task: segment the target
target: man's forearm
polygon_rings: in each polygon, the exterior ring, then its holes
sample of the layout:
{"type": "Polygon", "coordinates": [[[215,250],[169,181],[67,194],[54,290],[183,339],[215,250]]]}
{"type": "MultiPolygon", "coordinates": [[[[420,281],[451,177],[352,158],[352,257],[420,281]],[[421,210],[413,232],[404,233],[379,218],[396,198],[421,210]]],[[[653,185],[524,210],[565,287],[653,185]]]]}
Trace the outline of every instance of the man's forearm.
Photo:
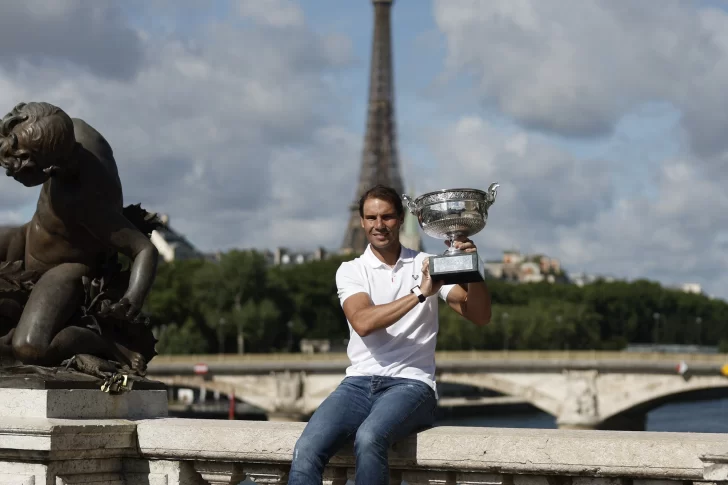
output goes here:
{"type": "Polygon", "coordinates": [[[467,298],[463,308],[463,315],[469,320],[479,325],[484,325],[490,322],[491,316],[491,297],[485,282],[478,282],[467,284],[467,298]]]}
{"type": "Polygon", "coordinates": [[[359,310],[352,316],[350,322],[355,331],[361,336],[366,336],[377,330],[389,327],[398,321],[416,306],[419,302],[418,297],[411,293],[403,297],[390,303],[370,306],[359,310]]]}

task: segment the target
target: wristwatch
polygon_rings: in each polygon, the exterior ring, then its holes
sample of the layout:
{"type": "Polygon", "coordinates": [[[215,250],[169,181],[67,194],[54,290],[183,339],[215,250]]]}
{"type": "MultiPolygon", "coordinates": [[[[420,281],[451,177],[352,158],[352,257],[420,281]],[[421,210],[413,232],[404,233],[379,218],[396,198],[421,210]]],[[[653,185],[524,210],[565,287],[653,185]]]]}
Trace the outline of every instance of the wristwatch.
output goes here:
{"type": "Polygon", "coordinates": [[[413,293],[417,296],[420,303],[424,303],[426,301],[426,297],[422,294],[419,284],[411,289],[411,293],[413,293]]]}

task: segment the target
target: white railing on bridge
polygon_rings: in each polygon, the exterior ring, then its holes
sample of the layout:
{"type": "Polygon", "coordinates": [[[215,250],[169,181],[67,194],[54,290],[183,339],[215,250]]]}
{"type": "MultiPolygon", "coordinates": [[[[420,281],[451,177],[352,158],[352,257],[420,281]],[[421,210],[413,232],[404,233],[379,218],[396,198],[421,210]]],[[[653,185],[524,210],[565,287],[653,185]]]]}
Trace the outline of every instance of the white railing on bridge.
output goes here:
{"type": "MultiPolygon", "coordinates": [[[[728,456],[728,436],[721,434],[579,431],[469,427],[435,427],[395,444],[390,453],[392,483],[425,484],[518,484],[553,483],[553,478],[570,478],[573,485],[591,483],[614,484],[620,479],[631,479],[646,484],[653,480],[698,481],[728,481],[728,465],[719,457],[728,456]]],[[[149,459],[187,462],[210,483],[226,483],[224,475],[229,474],[235,481],[245,476],[264,483],[286,483],[293,447],[303,428],[304,423],[277,423],[246,421],[193,421],[179,418],[140,422],[137,429],[140,454],[149,459]]],[[[333,458],[327,471],[328,483],[342,483],[353,477],[354,463],[352,447],[348,446],[333,458]]]]}
{"type": "MultiPolygon", "coordinates": [[[[0,484],[38,484],[175,485],[236,484],[247,477],[256,483],[286,484],[294,445],[304,427],[304,423],[279,423],[248,421],[224,421],[162,418],[136,421],[3,418],[0,425],[0,484]]],[[[396,443],[390,453],[392,483],[425,484],[579,485],[594,484],[662,485],[728,481],[728,437],[724,434],[499,429],[476,427],[436,427],[396,443]]],[[[333,458],[327,470],[325,483],[342,485],[352,477],[355,462],[349,445],[333,458]]]]}

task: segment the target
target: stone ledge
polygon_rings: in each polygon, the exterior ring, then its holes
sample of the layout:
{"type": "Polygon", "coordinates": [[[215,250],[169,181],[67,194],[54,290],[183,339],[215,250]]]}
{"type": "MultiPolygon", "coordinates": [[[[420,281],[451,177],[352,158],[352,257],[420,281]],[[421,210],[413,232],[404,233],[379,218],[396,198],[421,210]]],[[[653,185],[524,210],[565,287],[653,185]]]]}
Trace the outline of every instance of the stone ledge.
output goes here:
{"type": "MultiPolygon", "coordinates": [[[[633,478],[703,480],[705,464],[700,457],[728,454],[728,442],[724,434],[689,433],[624,432],[456,427],[436,427],[395,444],[390,455],[390,462],[394,468],[422,468],[432,470],[476,471],[510,474],[530,474],[633,478]]],[[[305,424],[246,421],[218,421],[167,418],[138,421],[137,428],[139,450],[144,459],[195,460],[281,464],[290,464],[293,447],[305,424]]],[[[354,466],[354,460],[350,445],[331,460],[331,466],[354,466]]]]}
{"type": "Polygon", "coordinates": [[[136,455],[137,450],[136,435],[136,426],[134,422],[123,420],[77,420],[5,417],[0,420],[0,458],[11,460],[35,461],[78,460],[93,458],[116,458],[136,455]]]}
{"type": "Polygon", "coordinates": [[[79,419],[140,419],[167,416],[167,393],[163,390],[135,390],[116,395],[109,394],[100,390],[84,389],[26,389],[0,388],[0,420],[5,417],[79,419]]]}

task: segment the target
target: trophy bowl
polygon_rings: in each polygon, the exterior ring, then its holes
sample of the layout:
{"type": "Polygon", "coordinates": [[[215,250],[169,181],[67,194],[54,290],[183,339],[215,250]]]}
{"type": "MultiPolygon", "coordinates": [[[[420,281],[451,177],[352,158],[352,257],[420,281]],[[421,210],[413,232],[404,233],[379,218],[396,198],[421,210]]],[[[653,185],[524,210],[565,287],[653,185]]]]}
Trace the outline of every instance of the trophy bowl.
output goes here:
{"type": "Polygon", "coordinates": [[[485,274],[484,266],[476,252],[466,252],[454,247],[454,241],[459,237],[469,237],[478,233],[486,226],[489,208],[495,201],[499,184],[493,182],[486,191],[465,188],[445,189],[427,193],[413,200],[408,195],[403,195],[403,200],[408,210],[417,217],[420,227],[429,236],[438,239],[449,240],[449,246],[442,256],[430,256],[430,274],[433,280],[440,280],[447,284],[465,283],[483,281],[485,274]]]}
{"type": "Polygon", "coordinates": [[[488,210],[495,200],[499,184],[493,182],[487,191],[461,188],[453,189],[445,189],[427,193],[413,200],[407,195],[402,196],[409,211],[416,216],[420,226],[427,235],[437,239],[450,240],[450,246],[446,253],[455,254],[460,252],[452,244],[457,237],[461,236],[468,237],[478,233],[486,226],[488,215],[488,210]]]}

